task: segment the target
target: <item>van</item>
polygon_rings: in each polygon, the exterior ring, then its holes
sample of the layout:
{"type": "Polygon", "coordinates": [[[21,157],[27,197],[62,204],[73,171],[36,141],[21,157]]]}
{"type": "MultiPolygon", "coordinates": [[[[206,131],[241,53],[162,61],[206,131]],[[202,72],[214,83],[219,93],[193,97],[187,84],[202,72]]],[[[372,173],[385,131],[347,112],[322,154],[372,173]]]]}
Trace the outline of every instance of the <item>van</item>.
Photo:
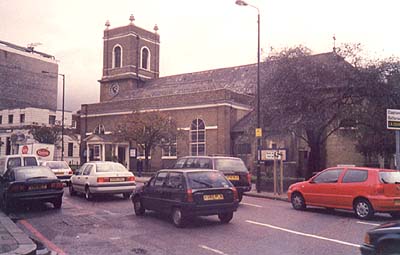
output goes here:
{"type": "Polygon", "coordinates": [[[15,167],[26,166],[37,166],[39,165],[37,157],[34,155],[25,154],[27,155],[13,155],[1,156],[0,159],[0,173],[1,177],[8,169],[11,169],[15,167]]]}

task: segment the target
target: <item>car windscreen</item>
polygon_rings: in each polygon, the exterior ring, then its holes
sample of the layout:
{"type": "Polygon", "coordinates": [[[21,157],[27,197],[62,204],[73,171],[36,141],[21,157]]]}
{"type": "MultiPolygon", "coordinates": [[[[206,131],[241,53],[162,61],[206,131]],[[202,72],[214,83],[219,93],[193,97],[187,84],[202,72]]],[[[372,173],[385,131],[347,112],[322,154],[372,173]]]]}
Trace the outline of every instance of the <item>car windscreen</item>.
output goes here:
{"type": "Polygon", "coordinates": [[[51,170],[45,167],[37,167],[33,168],[20,168],[14,169],[15,175],[15,180],[18,181],[22,181],[32,179],[47,178],[56,179],[55,175],[51,172],[51,170]]]}
{"type": "Polygon", "coordinates": [[[69,168],[68,164],[64,161],[56,161],[54,162],[48,162],[47,161],[46,166],[52,169],[67,169],[69,168]]]}
{"type": "Polygon", "coordinates": [[[221,159],[215,159],[215,168],[216,170],[225,171],[241,171],[246,172],[248,171],[245,165],[242,160],[238,159],[234,159],[225,158],[221,159]]]}
{"type": "Polygon", "coordinates": [[[214,188],[222,188],[231,187],[232,185],[221,173],[217,172],[213,172],[209,171],[211,172],[191,172],[187,174],[188,179],[189,187],[193,189],[214,188]]]}
{"type": "Polygon", "coordinates": [[[391,184],[400,184],[400,172],[396,171],[380,171],[379,174],[380,181],[384,183],[391,184]]]}
{"type": "Polygon", "coordinates": [[[118,163],[97,163],[96,166],[96,172],[127,172],[128,170],[122,165],[118,163]]]}
{"type": "Polygon", "coordinates": [[[23,157],[24,159],[24,166],[38,166],[38,163],[35,157],[23,157]]]}

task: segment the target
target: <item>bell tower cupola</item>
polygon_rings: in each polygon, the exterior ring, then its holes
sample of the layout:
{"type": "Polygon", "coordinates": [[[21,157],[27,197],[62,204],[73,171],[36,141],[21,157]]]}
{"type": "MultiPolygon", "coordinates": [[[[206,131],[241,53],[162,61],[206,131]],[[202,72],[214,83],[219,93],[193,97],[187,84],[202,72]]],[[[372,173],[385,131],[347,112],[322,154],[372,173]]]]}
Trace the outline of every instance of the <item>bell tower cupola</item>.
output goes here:
{"type": "Polygon", "coordinates": [[[110,28],[110,22],[106,20],[103,41],[103,70],[100,82],[100,102],[123,99],[132,94],[134,90],[145,86],[146,81],[159,77],[159,53],[160,39],[157,25],[153,27],[154,32],[148,31],[139,27],[134,24],[135,18],[131,14],[129,18],[130,23],[126,26],[114,28],[110,28]]]}

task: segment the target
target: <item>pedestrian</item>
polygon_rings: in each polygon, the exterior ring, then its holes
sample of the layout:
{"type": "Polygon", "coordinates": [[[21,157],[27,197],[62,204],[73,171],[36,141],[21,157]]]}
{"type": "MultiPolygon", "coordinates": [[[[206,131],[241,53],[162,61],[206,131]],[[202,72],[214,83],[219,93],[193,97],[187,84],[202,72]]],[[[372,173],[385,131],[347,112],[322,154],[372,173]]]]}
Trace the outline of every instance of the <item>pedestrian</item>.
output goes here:
{"type": "Polygon", "coordinates": [[[141,177],[141,175],[143,168],[143,163],[141,159],[138,159],[137,164],[137,166],[138,176],[141,177]]]}

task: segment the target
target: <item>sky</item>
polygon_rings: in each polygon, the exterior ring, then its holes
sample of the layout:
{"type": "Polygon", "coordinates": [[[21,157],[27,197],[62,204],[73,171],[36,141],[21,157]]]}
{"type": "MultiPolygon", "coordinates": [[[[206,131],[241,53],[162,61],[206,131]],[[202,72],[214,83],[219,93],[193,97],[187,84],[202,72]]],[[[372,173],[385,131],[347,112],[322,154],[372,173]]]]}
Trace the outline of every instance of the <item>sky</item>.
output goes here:
{"type": "MultiPolygon", "coordinates": [[[[65,74],[66,80],[65,100],[66,110],[75,111],[79,109],[81,104],[99,102],[99,83],[102,73],[103,32],[105,28],[105,22],[109,19],[112,28],[128,25],[131,13],[135,18],[134,24],[152,32],[155,23],[159,26],[160,41],[160,76],[164,76],[256,63],[257,59],[257,9],[247,6],[237,6],[234,0],[115,0],[111,1],[93,0],[0,0],[0,40],[23,46],[33,43],[40,43],[34,49],[55,56],[59,65],[59,73],[65,74]]],[[[310,0],[249,0],[245,1],[259,9],[261,20],[261,45],[263,58],[267,56],[271,48],[278,49],[300,45],[308,47],[315,53],[332,51],[334,34],[337,46],[344,43],[360,43],[370,58],[395,56],[400,57],[400,34],[398,28],[400,21],[400,0],[340,0],[332,1],[310,0]]],[[[63,86],[60,78],[59,87],[63,86]]]]}

